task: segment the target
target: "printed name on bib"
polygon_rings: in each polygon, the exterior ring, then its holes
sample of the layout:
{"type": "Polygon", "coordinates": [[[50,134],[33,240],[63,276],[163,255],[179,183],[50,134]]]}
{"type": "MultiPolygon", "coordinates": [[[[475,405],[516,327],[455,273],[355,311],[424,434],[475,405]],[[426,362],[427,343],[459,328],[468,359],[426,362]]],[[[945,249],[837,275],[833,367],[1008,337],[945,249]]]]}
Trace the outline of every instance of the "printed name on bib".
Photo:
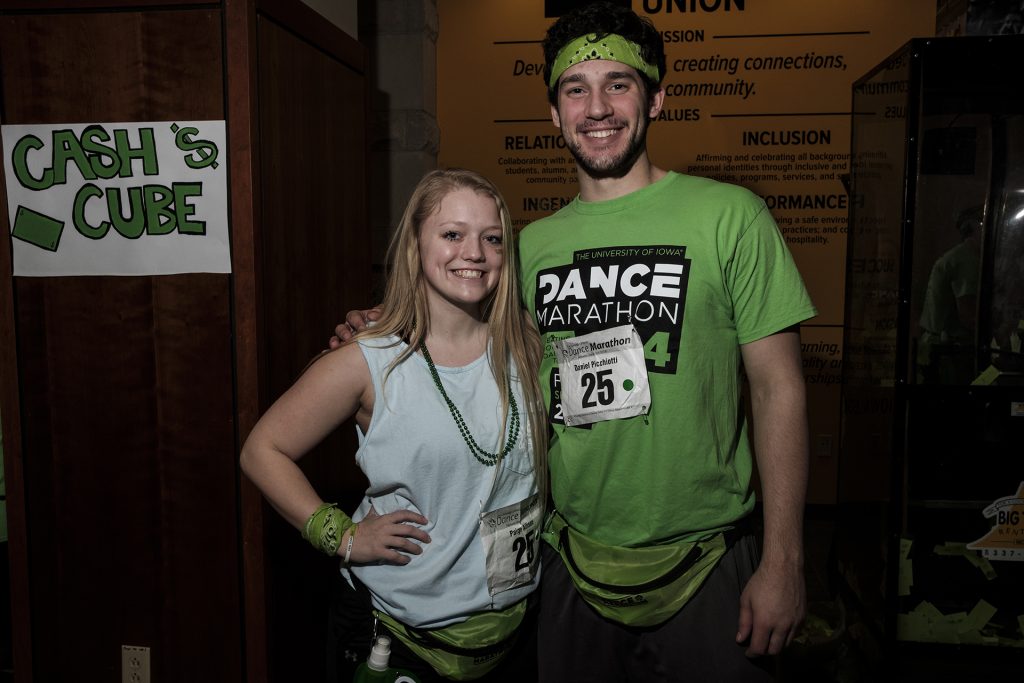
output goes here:
{"type": "Polygon", "coordinates": [[[538,494],[534,495],[520,502],[481,514],[479,523],[481,539],[484,543],[489,594],[493,595],[532,582],[536,573],[539,557],[538,547],[541,507],[538,494]]]}
{"type": "Polygon", "coordinates": [[[635,327],[630,324],[558,341],[554,345],[561,381],[561,405],[562,417],[566,426],[575,426],[613,419],[620,419],[645,414],[649,411],[651,398],[643,345],[635,327]]]}

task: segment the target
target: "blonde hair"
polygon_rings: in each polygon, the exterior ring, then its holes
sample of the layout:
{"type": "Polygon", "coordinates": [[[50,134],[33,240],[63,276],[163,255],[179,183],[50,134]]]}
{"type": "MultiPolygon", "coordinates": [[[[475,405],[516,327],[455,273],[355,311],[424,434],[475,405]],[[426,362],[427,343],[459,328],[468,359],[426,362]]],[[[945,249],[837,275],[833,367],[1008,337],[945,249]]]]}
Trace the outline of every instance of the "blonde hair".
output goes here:
{"type": "Polygon", "coordinates": [[[482,317],[487,322],[490,345],[490,366],[501,397],[503,419],[507,420],[509,407],[510,369],[512,362],[517,368],[526,404],[522,409],[530,427],[537,481],[543,504],[547,489],[547,420],[538,380],[538,371],[542,347],[538,330],[521,303],[519,277],[515,246],[515,235],[507,204],[496,186],[482,175],[466,169],[450,168],[427,172],[414,189],[388,249],[388,274],[381,316],[375,325],[359,333],[356,338],[397,336],[409,345],[389,367],[388,372],[415,352],[423,341],[429,326],[429,309],[419,250],[420,229],[426,219],[438,210],[443,199],[454,190],[467,189],[494,198],[501,222],[504,259],[497,285],[481,304],[482,317]]]}

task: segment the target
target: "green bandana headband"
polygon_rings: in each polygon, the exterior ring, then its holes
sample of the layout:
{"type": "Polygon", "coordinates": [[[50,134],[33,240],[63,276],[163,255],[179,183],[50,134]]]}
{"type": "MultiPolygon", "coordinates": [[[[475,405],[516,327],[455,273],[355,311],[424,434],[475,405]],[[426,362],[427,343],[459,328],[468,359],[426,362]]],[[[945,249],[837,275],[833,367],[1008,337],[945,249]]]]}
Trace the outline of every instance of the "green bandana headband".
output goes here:
{"type": "Polygon", "coordinates": [[[641,56],[640,46],[616,34],[609,34],[599,39],[596,34],[588,34],[575,39],[562,48],[553,63],[548,88],[554,88],[560,76],[568,69],[575,64],[594,59],[603,59],[623,63],[646,75],[654,82],[660,81],[657,67],[645,61],[641,56]]]}

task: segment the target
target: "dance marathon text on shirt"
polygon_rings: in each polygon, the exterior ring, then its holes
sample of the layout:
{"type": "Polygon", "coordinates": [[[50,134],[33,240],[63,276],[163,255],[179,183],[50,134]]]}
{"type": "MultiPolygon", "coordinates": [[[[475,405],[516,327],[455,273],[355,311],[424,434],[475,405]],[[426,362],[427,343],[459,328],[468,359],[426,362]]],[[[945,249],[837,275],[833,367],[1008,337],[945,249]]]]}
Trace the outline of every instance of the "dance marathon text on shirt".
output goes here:
{"type": "MultiPolygon", "coordinates": [[[[556,362],[549,377],[551,398],[549,419],[554,423],[585,426],[598,420],[645,414],[651,405],[646,375],[650,372],[672,374],[676,372],[690,268],[685,246],[677,245],[622,245],[575,251],[571,263],[544,269],[538,273],[534,307],[539,328],[545,339],[545,357],[556,362]],[[629,339],[627,354],[591,359],[581,362],[565,364],[557,361],[557,344],[566,341],[577,341],[593,333],[612,333],[623,326],[630,331],[617,335],[629,339]],[[568,400],[573,400],[572,415],[567,418],[562,404],[568,400]],[[562,373],[572,371],[572,376],[563,380],[562,373]],[[594,419],[581,417],[591,411],[594,419]],[[607,408],[617,408],[610,413],[602,413],[607,408]],[[617,403],[628,397],[624,405],[617,403]]],[[[595,349],[606,348],[603,341],[595,349]]]]}
{"type": "MultiPolygon", "coordinates": [[[[590,249],[574,252],[572,263],[542,270],[538,275],[534,306],[540,331],[553,341],[629,324],[635,327],[641,341],[649,372],[675,373],[690,265],[684,245],[641,245],[590,249]]],[[[550,346],[544,352],[555,353],[550,346]]]]}

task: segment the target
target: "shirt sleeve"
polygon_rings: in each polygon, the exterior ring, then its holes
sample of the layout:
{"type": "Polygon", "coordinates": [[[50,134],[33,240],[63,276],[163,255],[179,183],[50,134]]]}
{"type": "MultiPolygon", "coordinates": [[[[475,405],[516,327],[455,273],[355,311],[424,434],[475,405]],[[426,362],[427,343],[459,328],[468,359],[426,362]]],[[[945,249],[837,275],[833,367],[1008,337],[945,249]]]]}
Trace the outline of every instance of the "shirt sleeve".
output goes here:
{"type": "Polygon", "coordinates": [[[731,293],[738,343],[743,344],[758,340],[813,317],[817,313],[790,252],[767,207],[758,199],[760,206],[747,226],[739,233],[734,251],[725,268],[726,284],[731,293]]]}

